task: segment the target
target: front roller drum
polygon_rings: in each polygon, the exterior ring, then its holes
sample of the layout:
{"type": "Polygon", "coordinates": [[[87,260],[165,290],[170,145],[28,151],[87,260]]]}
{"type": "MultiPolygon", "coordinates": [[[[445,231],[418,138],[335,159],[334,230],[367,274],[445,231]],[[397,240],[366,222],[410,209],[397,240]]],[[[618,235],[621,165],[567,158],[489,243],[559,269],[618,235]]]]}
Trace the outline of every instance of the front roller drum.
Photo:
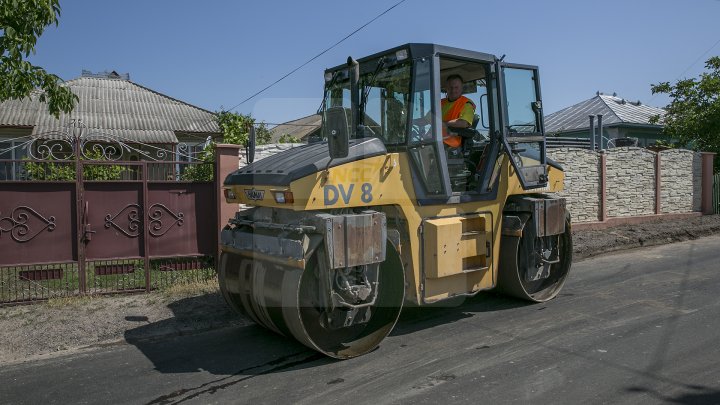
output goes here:
{"type": "Polygon", "coordinates": [[[223,252],[220,261],[220,288],[225,299],[233,309],[248,316],[257,323],[277,333],[294,338],[306,346],[334,358],[344,359],[362,355],[374,349],[390,333],[398,318],[404,298],[404,276],[400,266],[393,266],[393,255],[388,255],[387,260],[380,266],[378,278],[378,296],[370,311],[370,319],[365,322],[342,327],[327,327],[325,308],[318,302],[320,284],[317,252],[312,256],[304,270],[253,259],[245,258],[233,253],[223,252]]]}
{"type": "Polygon", "coordinates": [[[562,234],[546,237],[544,242],[557,244],[557,260],[554,264],[536,260],[539,256],[535,248],[540,240],[530,232],[523,232],[521,237],[504,235],[501,239],[501,249],[500,266],[498,276],[498,289],[508,295],[525,300],[536,302],[545,302],[555,297],[562,288],[568,276],[572,260],[572,241],[570,215],[566,212],[565,219],[565,229],[562,234]],[[531,277],[539,273],[544,277],[531,277]],[[555,238],[553,241],[548,238],[555,238]]]}

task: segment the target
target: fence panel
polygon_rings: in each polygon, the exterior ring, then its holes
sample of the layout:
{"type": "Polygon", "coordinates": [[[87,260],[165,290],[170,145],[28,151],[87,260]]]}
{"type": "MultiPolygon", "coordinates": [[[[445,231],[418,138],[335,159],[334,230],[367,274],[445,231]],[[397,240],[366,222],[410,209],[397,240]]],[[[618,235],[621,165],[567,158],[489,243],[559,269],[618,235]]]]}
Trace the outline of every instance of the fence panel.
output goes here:
{"type": "Polygon", "coordinates": [[[17,182],[0,182],[0,266],[72,261],[78,259],[74,254],[77,237],[75,206],[75,184],[59,182],[22,183],[17,182]]]}
{"type": "MultiPolygon", "coordinates": [[[[0,160],[0,217],[0,305],[42,300],[85,293],[108,293],[144,291],[182,281],[206,280],[214,275],[214,257],[217,252],[217,206],[212,164],[182,161],[121,161],[118,151],[138,151],[138,147],[115,141],[116,145],[92,144],[92,155],[83,150],[87,142],[80,137],[69,136],[57,141],[57,147],[50,138],[32,137],[20,145],[28,151],[26,160],[0,160]]],[[[164,159],[167,153],[156,153],[164,159]]]]}

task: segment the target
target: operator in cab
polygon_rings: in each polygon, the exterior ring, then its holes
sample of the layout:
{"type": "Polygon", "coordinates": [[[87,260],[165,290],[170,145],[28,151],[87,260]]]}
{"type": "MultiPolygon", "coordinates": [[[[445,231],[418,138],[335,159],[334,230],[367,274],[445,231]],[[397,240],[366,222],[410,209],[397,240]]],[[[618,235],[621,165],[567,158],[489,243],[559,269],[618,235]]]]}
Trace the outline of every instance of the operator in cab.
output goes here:
{"type": "Polygon", "coordinates": [[[460,75],[456,74],[451,74],[446,80],[446,89],[447,93],[446,98],[441,99],[441,106],[443,126],[443,143],[452,148],[457,148],[461,146],[462,140],[460,136],[449,133],[454,129],[461,129],[470,127],[474,117],[476,105],[468,98],[462,95],[464,81],[460,75]]]}

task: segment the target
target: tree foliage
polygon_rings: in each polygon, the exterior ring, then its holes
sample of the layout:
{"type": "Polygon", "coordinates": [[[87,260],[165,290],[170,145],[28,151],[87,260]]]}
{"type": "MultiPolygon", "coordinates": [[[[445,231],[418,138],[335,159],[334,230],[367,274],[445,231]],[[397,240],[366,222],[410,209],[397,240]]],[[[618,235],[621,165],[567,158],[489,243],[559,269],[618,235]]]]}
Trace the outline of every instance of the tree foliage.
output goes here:
{"type": "Polygon", "coordinates": [[[250,128],[255,126],[256,140],[256,145],[268,144],[271,140],[271,134],[265,123],[256,124],[255,120],[251,115],[247,115],[226,111],[219,111],[217,115],[218,124],[223,135],[223,143],[236,144],[247,146],[249,141],[250,128]]]}
{"type": "Polygon", "coordinates": [[[281,143],[299,143],[301,142],[298,138],[293,136],[289,134],[284,134],[279,138],[278,142],[281,143]]]}
{"type": "MultiPolygon", "coordinates": [[[[271,140],[271,134],[265,123],[257,124],[255,120],[251,115],[247,115],[226,111],[219,111],[216,116],[223,137],[222,142],[228,144],[235,144],[247,147],[250,136],[250,128],[255,127],[257,145],[268,144],[271,140]]],[[[212,181],[214,166],[210,164],[215,161],[215,143],[210,141],[199,155],[198,160],[204,163],[188,165],[183,172],[181,178],[187,181],[212,181]]]]}
{"type": "MultiPolygon", "coordinates": [[[[696,150],[720,153],[720,56],[714,56],[706,61],[706,72],[702,73],[699,78],[692,78],[680,80],[673,84],[666,82],[651,85],[652,94],[660,93],[668,94],[672,100],[666,108],[666,114],[663,120],[665,133],[673,138],[678,139],[680,144],[688,144],[696,150]]],[[[652,123],[660,122],[660,117],[653,117],[652,123]]],[[[716,159],[716,171],[720,166],[720,159],[716,159]]]]}
{"type": "Polygon", "coordinates": [[[35,52],[36,43],[46,27],[52,24],[58,25],[58,18],[60,14],[59,0],[0,0],[0,101],[12,99],[21,99],[27,97],[37,88],[43,91],[40,95],[40,101],[47,103],[49,111],[57,118],[61,112],[70,113],[79,99],[66,87],[62,86],[62,81],[58,76],[48,73],[42,68],[29,63],[26,59],[35,52]]]}

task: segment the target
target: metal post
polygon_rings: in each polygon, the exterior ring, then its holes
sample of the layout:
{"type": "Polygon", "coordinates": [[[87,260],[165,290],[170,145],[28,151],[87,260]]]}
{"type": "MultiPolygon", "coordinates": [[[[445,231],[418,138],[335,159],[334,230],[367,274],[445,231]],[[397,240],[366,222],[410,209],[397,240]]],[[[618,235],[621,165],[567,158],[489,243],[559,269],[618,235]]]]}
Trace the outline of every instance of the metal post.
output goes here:
{"type": "Polygon", "coordinates": [[[607,182],[607,156],[604,152],[600,152],[600,173],[601,193],[601,197],[599,210],[600,222],[607,222],[607,190],[606,186],[607,182]]]}
{"type": "Polygon", "coordinates": [[[71,120],[73,140],[74,142],[73,146],[75,157],[75,161],[76,171],[75,175],[76,179],[76,209],[77,249],[77,253],[79,293],[83,294],[87,292],[86,278],[85,225],[86,219],[84,192],[83,173],[83,161],[81,158],[81,146],[82,126],[78,134],[76,127],[81,125],[81,120],[71,120]]]}
{"type": "Polygon", "coordinates": [[[603,146],[604,141],[603,132],[602,119],[603,115],[601,114],[597,114],[598,123],[599,141],[600,149],[606,149],[607,145],[605,142],[605,146],[603,146]]]}
{"type": "Polygon", "coordinates": [[[593,115],[589,115],[589,127],[591,130],[591,145],[590,149],[592,150],[596,150],[596,135],[594,121],[595,116],[593,115]]]}
{"type": "Polygon", "coordinates": [[[148,189],[148,162],[144,160],[142,162],[142,177],[143,175],[142,184],[142,208],[139,216],[142,218],[141,224],[143,231],[143,255],[145,271],[146,292],[150,292],[152,279],[151,278],[149,243],[149,227],[147,226],[148,218],[147,210],[149,206],[148,189]]]}

